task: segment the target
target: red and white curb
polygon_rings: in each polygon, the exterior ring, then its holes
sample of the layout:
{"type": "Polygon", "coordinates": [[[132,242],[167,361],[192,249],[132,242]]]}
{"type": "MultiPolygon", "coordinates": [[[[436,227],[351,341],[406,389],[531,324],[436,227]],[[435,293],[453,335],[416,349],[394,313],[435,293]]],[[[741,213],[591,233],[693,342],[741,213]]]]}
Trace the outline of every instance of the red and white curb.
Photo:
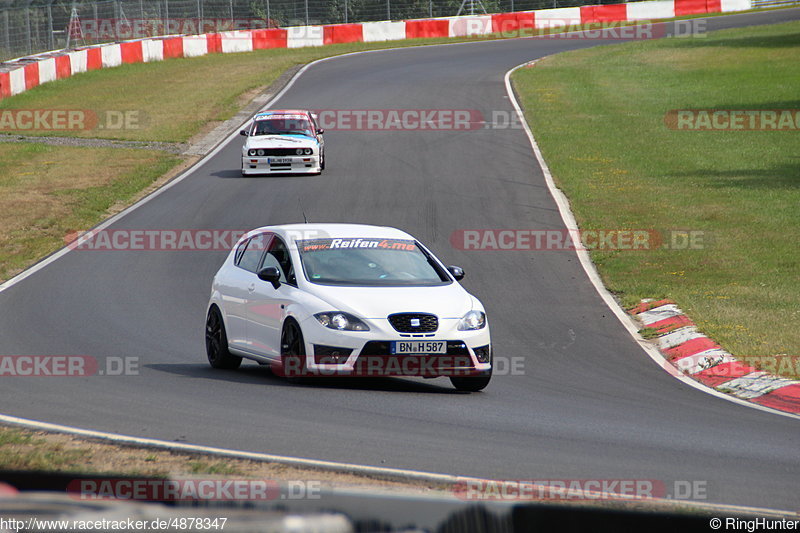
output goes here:
{"type": "Polygon", "coordinates": [[[644,327],[657,331],[656,343],[664,358],[680,372],[713,389],[756,404],[786,412],[800,414],[800,382],[761,371],[738,360],[711,339],[698,331],[696,325],[670,300],[646,301],[629,311],[644,327]]]}

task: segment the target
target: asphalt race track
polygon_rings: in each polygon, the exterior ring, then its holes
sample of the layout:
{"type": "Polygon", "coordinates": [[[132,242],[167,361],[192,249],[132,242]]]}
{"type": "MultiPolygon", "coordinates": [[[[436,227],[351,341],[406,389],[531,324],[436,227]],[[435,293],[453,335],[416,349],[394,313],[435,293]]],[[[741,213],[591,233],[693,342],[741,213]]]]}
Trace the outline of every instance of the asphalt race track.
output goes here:
{"type": "MultiPolygon", "coordinates": [[[[241,177],[238,170],[241,138],[236,138],[184,180],[113,224],[112,229],[250,229],[258,226],[302,221],[298,197],[311,221],[381,224],[405,229],[426,243],[447,263],[465,267],[465,285],[488,307],[496,356],[524,358],[524,375],[497,375],[484,393],[457,393],[447,380],[357,379],[310,385],[286,383],[252,362],[235,371],[213,371],[206,362],[202,331],[211,279],[226,251],[73,251],[0,294],[0,353],[19,355],[57,354],[139,358],[139,375],[121,376],[3,378],[0,411],[8,415],[117,433],[283,455],[434,472],[507,479],[646,479],[683,480],[706,482],[708,501],[798,511],[800,421],[742,406],[688,387],[667,374],[642,351],[596,294],[573,252],[458,251],[449,244],[450,233],[459,229],[498,228],[558,229],[564,226],[522,129],[479,130],[458,132],[377,132],[333,131],[326,133],[327,170],[319,177],[241,177]]],[[[518,64],[560,51],[609,43],[582,39],[520,39],[389,51],[349,56],[312,65],[273,107],[325,109],[476,109],[491,117],[492,111],[513,112],[502,81],[506,71],[518,64]]],[[[709,29],[800,19],[799,9],[707,19],[709,29]]]]}

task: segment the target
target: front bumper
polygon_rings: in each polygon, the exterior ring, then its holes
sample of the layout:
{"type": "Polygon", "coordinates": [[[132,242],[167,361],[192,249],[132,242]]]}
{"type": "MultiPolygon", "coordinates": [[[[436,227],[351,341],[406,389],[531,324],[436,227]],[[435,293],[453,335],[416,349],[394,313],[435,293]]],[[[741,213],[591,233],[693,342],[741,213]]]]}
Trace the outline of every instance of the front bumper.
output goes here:
{"type": "Polygon", "coordinates": [[[242,156],[242,175],[268,174],[285,173],[320,173],[319,155],[304,155],[302,156],[281,157],[255,156],[242,156]],[[276,158],[279,162],[275,162],[276,158]]]}
{"type": "MultiPolygon", "coordinates": [[[[371,329],[365,332],[332,330],[321,325],[315,318],[311,317],[301,324],[307,353],[303,366],[294,370],[308,376],[352,376],[367,377],[388,376],[427,377],[484,375],[492,370],[490,331],[488,324],[481,330],[457,331],[458,319],[440,319],[437,331],[432,333],[414,334],[399,333],[384,319],[363,320],[371,329]],[[446,341],[446,353],[392,354],[391,343],[397,341],[446,341]]],[[[286,368],[288,374],[293,369],[286,368]]]]}

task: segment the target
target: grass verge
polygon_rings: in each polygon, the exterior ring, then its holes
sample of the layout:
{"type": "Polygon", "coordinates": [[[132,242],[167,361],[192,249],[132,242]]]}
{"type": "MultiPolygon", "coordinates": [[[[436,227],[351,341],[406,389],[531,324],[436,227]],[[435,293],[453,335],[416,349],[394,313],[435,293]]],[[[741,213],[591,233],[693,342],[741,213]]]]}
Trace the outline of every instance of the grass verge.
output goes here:
{"type": "Polygon", "coordinates": [[[800,131],[693,131],[669,129],[664,114],[675,109],[800,109],[796,80],[800,78],[800,23],[792,23],[715,32],[705,37],[637,42],[559,54],[516,72],[512,78],[528,119],[556,181],[569,198],[581,229],[644,229],[668,232],[675,230],[699,231],[703,240],[696,249],[671,249],[660,246],[645,250],[591,251],[606,286],[629,308],[645,297],[674,299],[706,333],[738,357],[763,356],[767,368],[798,379],[798,365],[775,364],[775,360],[800,354],[800,331],[786,326],[800,319],[800,289],[797,254],[792,247],[800,230],[800,131]]]}
{"type": "Polygon", "coordinates": [[[118,445],[56,433],[47,433],[14,427],[0,426],[0,470],[18,471],[66,472],[128,476],[171,477],[208,476],[241,479],[265,479],[282,482],[298,480],[317,481],[323,486],[361,487],[367,486],[393,489],[445,491],[446,487],[416,481],[405,483],[399,481],[381,480],[365,476],[291,467],[286,465],[233,458],[225,458],[155,449],[118,445]]]}
{"type": "Polygon", "coordinates": [[[94,226],[107,216],[110,209],[126,203],[176,165],[179,160],[173,155],[158,151],[120,148],[71,147],[46,145],[38,143],[0,143],[0,280],[12,276],[32,263],[62,247],[69,232],[94,226]]]}

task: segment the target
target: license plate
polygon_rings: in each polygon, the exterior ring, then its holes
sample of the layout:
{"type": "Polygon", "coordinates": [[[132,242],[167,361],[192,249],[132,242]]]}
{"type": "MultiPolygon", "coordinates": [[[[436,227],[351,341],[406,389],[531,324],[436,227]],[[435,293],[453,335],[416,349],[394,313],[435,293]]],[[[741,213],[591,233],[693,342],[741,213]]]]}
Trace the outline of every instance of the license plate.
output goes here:
{"type": "Polygon", "coordinates": [[[282,157],[278,158],[268,158],[267,162],[270,164],[283,164],[292,163],[292,158],[290,157],[282,157]]]}
{"type": "Polygon", "coordinates": [[[391,344],[391,351],[392,355],[397,354],[447,354],[447,346],[446,341],[393,341],[391,344]]]}

